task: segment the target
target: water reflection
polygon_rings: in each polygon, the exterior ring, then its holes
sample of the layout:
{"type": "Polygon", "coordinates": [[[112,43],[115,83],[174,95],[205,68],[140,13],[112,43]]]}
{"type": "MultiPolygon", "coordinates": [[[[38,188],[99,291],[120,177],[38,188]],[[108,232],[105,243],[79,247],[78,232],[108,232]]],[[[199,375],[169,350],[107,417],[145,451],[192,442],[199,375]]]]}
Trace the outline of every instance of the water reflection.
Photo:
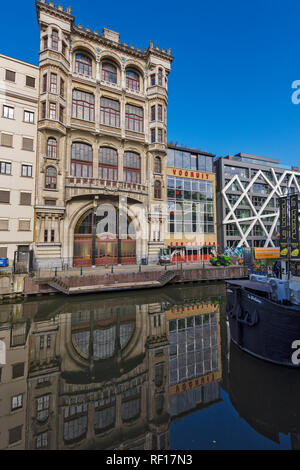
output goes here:
{"type": "Polygon", "coordinates": [[[6,364],[0,364],[0,449],[169,449],[169,426],[173,420],[220,400],[220,381],[222,376],[219,296],[224,293],[222,285],[205,288],[178,286],[149,293],[143,293],[70,299],[54,297],[15,305],[0,305],[0,341],[5,345],[6,364]]]}

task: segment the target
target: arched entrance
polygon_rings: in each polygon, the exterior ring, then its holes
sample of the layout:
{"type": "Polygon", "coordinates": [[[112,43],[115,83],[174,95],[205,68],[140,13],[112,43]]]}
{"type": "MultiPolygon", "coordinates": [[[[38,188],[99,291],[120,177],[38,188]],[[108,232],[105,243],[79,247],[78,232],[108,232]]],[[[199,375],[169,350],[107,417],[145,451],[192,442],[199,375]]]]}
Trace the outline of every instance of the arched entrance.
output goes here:
{"type": "MultiPolygon", "coordinates": [[[[96,230],[97,225],[105,216],[97,216],[94,209],[89,209],[79,220],[76,225],[74,233],[74,249],[73,262],[74,266],[80,266],[128,264],[136,264],[136,239],[132,236],[119,238],[118,210],[116,210],[115,221],[116,235],[108,232],[108,227],[104,227],[104,232],[101,237],[97,235],[96,230]]],[[[127,225],[128,227],[131,219],[127,218],[127,225]]],[[[132,223],[131,230],[132,232],[132,223]]]]}

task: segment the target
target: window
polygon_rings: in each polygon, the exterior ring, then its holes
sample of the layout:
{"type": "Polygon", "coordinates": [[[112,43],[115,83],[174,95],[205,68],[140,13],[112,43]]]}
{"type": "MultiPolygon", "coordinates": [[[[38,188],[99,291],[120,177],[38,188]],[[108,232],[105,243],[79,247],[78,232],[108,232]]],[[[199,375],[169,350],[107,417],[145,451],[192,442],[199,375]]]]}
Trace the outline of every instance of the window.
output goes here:
{"type": "Polygon", "coordinates": [[[33,123],[34,123],[34,112],[24,111],[24,122],[33,123]]]}
{"type": "Polygon", "coordinates": [[[12,147],[13,145],[13,135],[4,133],[2,133],[1,136],[1,145],[7,147],[12,147]]]}
{"type": "Polygon", "coordinates": [[[59,121],[62,122],[63,122],[64,114],[64,108],[61,104],[59,107],[59,121]]]}
{"type": "MultiPolygon", "coordinates": [[[[9,223],[8,219],[0,219],[0,231],[8,231],[9,229],[9,223]]],[[[1,204],[1,200],[0,202],[1,204]]]]}
{"type": "Polygon", "coordinates": [[[30,220],[19,220],[19,225],[18,230],[21,231],[30,231],[30,220]]]}
{"type": "MultiPolygon", "coordinates": [[[[48,241],[48,230],[44,230],[44,243],[47,243],[48,241]]],[[[44,347],[44,338],[42,335],[40,338],[40,349],[43,349],[44,347]]]]}
{"type": "Polygon", "coordinates": [[[154,162],[154,172],[157,173],[161,173],[161,161],[160,157],[155,157],[154,162]]]}
{"type": "Polygon", "coordinates": [[[41,106],[41,115],[42,119],[46,119],[46,102],[43,102],[41,106]]]}
{"type": "Polygon", "coordinates": [[[137,107],[133,105],[126,104],[126,112],[125,116],[126,122],[126,130],[130,130],[136,132],[143,132],[143,108],[137,107]]]}
{"type": "Polygon", "coordinates": [[[55,168],[53,167],[47,167],[45,175],[45,185],[46,189],[56,189],[57,179],[57,173],[55,168]]]}
{"type": "Polygon", "coordinates": [[[36,449],[45,448],[49,447],[48,446],[48,431],[41,433],[36,436],[36,449]]]}
{"type": "Polygon", "coordinates": [[[112,148],[106,147],[101,147],[99,150],[99,179],[112,180],[116,181],[118,178],[118,155],[116,150],[112,148]]]}
{"type": "Polygon", "coordinates": [[[86,55],[79,53],[77,53],[75,57],[75,72],[90,77],[92,74],[92,60],[86,55]]]}
{"type": "Polygon", "coordinates": [[[127,72],[126,70],[126,87],[132,90],[139,91],[140,89],[139,80],[139,76],[136,72],[128,70],[127,72]]]}
{"type": "Polygon", "coordinates": [[[158,105],[158,121],[162,121],[163,120],[162,117],[162,105],[158,105]]]}
{"type": "Polygon", "coordinates": [[[0,190],[0,203],[5,203],[9,204],[10,202],[10,191],[4,191],[0,190]]]}
{"type": "Polygon", "coordinates": [[[58,39],[59,39],[58,35],[58,31],[56,30],[52,30],[52,37],[51,35],[52,43],[52,48],[54,51],[58,51],[58,39]]]}
{"type": "Polygon", "coordinates": [[[159,69],[158,72],[158,85],[161,86],[162,86],[162,78],[163,76],[162,69],[159,69]]]}
{"type": "Polygon", "coordinates": [[[62,53],[65,57],[66,54],[67,46],[63,41],[62,43],[62,53]]]}
{"type": "Polygon", "coordinates": [[[12,379],[17,379],[15,378],[23,377],[24,375],[24,368],[25,364],[24,362],[20,362],[12,365],[12,379]]]}
{"type": "Polygon", "coordinates": [[[34,88],[35,88],[35,79],[34,77],[26,76],[26,86],[28,86],[34,88]]]}
{"type": "MultiPolygon", "coordinates": [[[[55,241],[55,231],[53,230],[51,230],[50,235],[50,239],[51,243],[54,243],[55,241]]],[[[47,339],[47,348],[49,347],[48,344],[48,336],[47,339]]]]}
{"type": "Polygon", "coordinates": [[[47,157],[50,158],[57,158],[57,142],[55,138],[49,138],[47,144],[47,157]]]}
{"type": "Polygon", "coordinates": [[[116,67],[112,64],[107,62],[104,62],[102,68],[102,80],[112,83],[116,84],[117,82],[117,71],[116,67]]]}
{"type": "Polygon", "coordinates": [[[49,119],[54,120],[56,120],[56,103],[50,103],[49,106],[49,119]]]}
{"type": "Polygon", "coordinates": [[[22,438],[22,425],[19,426],[14,428],[13,428],[9,430],[9,444],[12,444],[21,440],[22,438]]]}
{"type": "Polygon", "coordinates": [[[117,101],[107,98],[102,97],[101,99],[100,120],[101,124],[107,125],[113,127],[120,127],[120,103],[117,101]]]}
{"type": "MultiPolygon", "coordinates": [[[[40,349],[44,349],[44,337],[42,334],[40,337],[40,349]]],[[[45,242],[47,242],[48,237],[47,236],[45,242]]],[[[45,230],[45,233],[49,231],[45,230]]]]}
{"type": "Polygon", "coordinates": [[[0,174],[4,174],[9,175],[11,174],[11,163],[4,162],[0,161],[0,174]]]}
{"type": "Polygon", "coordinates": [[[48,36],[44,36],[43,40],[43,44],[44,50],[48,48],[48,36]]]}
{"type": "Polygon", "coordinates": [[[157,129],[153,128],[151,130],[151,143],[155,143],[156,139],[156,130],[157,129]]]}
{"type": "Polygon", "coordinates": [[[60,93],[61,97],[65,98],[64,97],[64,81],[61,77],[60,82],[60,93]]]}
{"type": "MultiPolygon", "coordinates": [[[[0,257],[5,258],[7,258],[7,247],[0,247],[0,257]]],[[[2,367],[0,370],[0,383],[1,381],[1,377],[2,367]]]]}
{"type": "Polygon", "coordinates": [[[6,118],[10,119],[14,119],[14,109],[15,108],[11,107],[4,105],[3,108],[3,117],[6,118]]]}
{"type": "Polygon", "coordinates": [[[43,75],[43,79],[42,84],[43,82],[42,90],[43,92],[47,92],[47,74],[45,74],[43,75]]]}
{"type": "Polygon", "coordinates": [[[57,92],[57,75],[53,73],[51,73],[50,76],[50,92],[56,94],[57,92]]]}
{"type": "Polygon", "coordinates": [[[23,145],[22,146],[23,150],[32,151],[33,151],[33,146],[34,142],[33,139],[29,138],[23,137],[22,141],[23,145]]]}
{"type": "Polygon", "coordinates": [[[156,117],[156,111],[155,107],[156,108],[154,104],[152,107],[151,105],[151,121],[155,121],[156,117]]]}
{"type": "Polygon", "coordinates": [[[19,394],[13,397],[12,398],[11,409],[12,411],[18,409],[22,408],[23,404],[23,394],[19,394]]]}
{"type": "Polygon", "coordinates": [[[40,397],[36,400],[37,408],[37,421],[42,422],[44,421],[48,418],[49,414],[50,399],[50,395],[43,395],[45,396],[40,397]]]}
{"type": "Polygon", "coordinates": [[[158,131],[158,142],[161,143],[163,142],[163,133],[162,129],[159,128],[158,131]]]}
{"type": "Polygon", "coordinates": [[[156,180],[154,184],[154,198],[159,199],[161,199],[161,185],[160,181],[156,180]]]}
{"type": "Polygon", "coordinates": [[[79,90],[73,89],[72,116],[74,118],[81,119],[87,121],[94,121],[94,95],[89,93],[83,92],[79,90]]]}
{"type": "MultiPolygon", "coordinates": [[[[51,346],[51,335],[47,335],[47,348],[49,349],[51,346]]],[[[54,242],[54,230],[51,230],[52,233],[53,231],[53,240],[50,241],[54,242]]]]}
{"type": "Polygon", "coordinates": [[[30,206],[31,204],[31,193],[29,193],[21,192],[20,195],[20,205],[26,205],[30,206]]]}
{"type": "Polygon", "coordinates": [[[151,86],[155,86],[156,79],[155,78],[155,74],[152,74],[150,77],[151,86]]]}
{"type": "Polygon", "coordinates": [[[14,71],[6,70],[5,80],[12,81],[10,82],[15,82],[15,78],[16,74],[14,71]]]}
{"type": "Polygon", "coordinates": [[[30,165],[22,165],[21,174],[21,176],[26,177],[32,177],[32,166],[30,165]]]}
{"type": "Polygon", "coordinates": [[[141,160],[139,154],[138,154],[134,152],[125,152],[124,154],[123,171],[123,176],[124,182],[136,183],[140,184],[141,180],[141,160]]]}
{"type": "Polygon", "coordinates": [[[56,200],[52,199],[45,199],[45,205],[48,206],[56,206],[56,200]]]}
{"type": "Polygon", "coordinates": [[[71,176],[82,177],[92,177],[93,171],[92,165],[93,159],[93,155],[92,146],[88,145],[89,144],[81,143],[77,142],[72,144],[71,167],[71,176]]]}

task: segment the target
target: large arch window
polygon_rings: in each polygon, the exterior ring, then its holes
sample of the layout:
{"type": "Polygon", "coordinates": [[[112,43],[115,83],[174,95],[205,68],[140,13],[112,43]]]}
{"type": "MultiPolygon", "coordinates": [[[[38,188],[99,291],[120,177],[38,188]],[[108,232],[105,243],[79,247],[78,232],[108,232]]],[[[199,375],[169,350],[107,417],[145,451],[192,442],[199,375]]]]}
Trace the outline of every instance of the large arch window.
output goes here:
{"type": "Polygon", "coordinates": [[[94,121],[94,96],[93,94],[74,89],[73,91],[72,110],[72,117],[74,118],[81,119],[87,121],[94,121]]]}
{"type": "Polygon", "coordinates": [[[157,180],[156,180],[154,184],[154,198],[157,199],[161,199],[161,182],[157,180]]]}
{"type": "Polygon", "coordinates": [[[102,66],[102,80],[112,83],[116,84],[117,82],[117,70],[116,66],[111,63],[107,62],[104,62],[102,66]]]}
{"type": "Polygon", "coordinates": [[[154,162],[154,172],[157,173],[161,173],[161,161],[160,157],[155,157],[154,162]]]}
{"type": "Polygon", "coordinates": [[[133,90],[138,91],[140,90],[139,76],[136,72],[132,70],[128,70],[127,72],[126,70],[126,87],[133,90]]]}
{"type": "Polygon", "coordinates": [[[57,158],[57,142],[55,138],[49,138],[47,144],[47,156],[50,158],[57,158]]]}
{"type": "Polygon", "coordinates": [[[140,184],[141,182],[141,160],[140,155],[134,152],[125,152],[124,154],[123,171],[123,176],[124,182],[136,183],[140,184]]]}
{"type": "Polygon", "coordinates": [[[58,46],[59,38],[58,31],[54,29],[53,28],[51,37],[52,45],[52,50],[57,51],[58,51],[58,46]]]}
{"type": "Polygon", "coordinates": [[[118,101],[107,98],[102,97],[100,101],[100,120],[101,124],[107,125],[113,127],[120,127],[120,104],[118,101]]]}
{"type": "Polygon", "coordinates": [[[46,168],[45,177],[45,188],[48,189],[56,189],[57,185],[57,172],[55,168],[51,166],[50,166],[46,168]]]}
{"type": "Polygon", "coordinates": [[[112,180],[116,181],[118,178],[118,155],[116,150],[112,148],[106,147],[100,147],[99,152],[99,179],[112,180]]]}
{"type": "Polygon", "coordinates": [[[75,57],[75,72],[87,76],[91,76],[92,74],[92,60],[86,55],[82,53],[77,53],[75,57]]]}
{"type": "Polygon", "coordinates": [[[143,132],[143,108],[128,104],[126,104],[126,110],[125,114],[126,124],[126,130],[129,130],[137,132],[143,132]]]}
{"type": "Polygon", "coordinates": [[[92,173],[93,154],[91,146],[84,143],[76,142],[72,144],[71,167],[71,176],[82,177],[92,177],[92,173]]]}

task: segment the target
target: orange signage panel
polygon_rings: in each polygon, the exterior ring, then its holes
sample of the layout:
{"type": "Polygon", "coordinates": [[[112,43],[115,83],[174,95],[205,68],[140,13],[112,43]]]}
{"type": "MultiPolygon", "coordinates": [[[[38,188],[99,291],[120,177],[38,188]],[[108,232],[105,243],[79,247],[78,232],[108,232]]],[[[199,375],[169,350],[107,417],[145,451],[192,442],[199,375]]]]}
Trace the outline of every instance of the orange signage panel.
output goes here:
{"type": "Polygon", "coordinates": [[[279,258],[280,256],[280,248],[278,247],[267,247],[263,248],[254,248],[255,254],[255,258],[258,259],[266,259],[279,258]]]}

